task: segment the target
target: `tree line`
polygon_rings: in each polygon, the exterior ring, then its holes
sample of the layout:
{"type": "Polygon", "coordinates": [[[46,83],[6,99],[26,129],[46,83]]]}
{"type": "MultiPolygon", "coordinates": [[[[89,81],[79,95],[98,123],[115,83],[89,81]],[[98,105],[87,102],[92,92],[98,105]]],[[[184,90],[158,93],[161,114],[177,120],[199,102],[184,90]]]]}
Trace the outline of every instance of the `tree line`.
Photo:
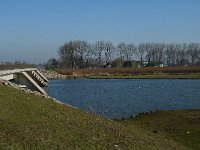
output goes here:
{"type": "Polygon", "coordinates": [[[136,63],[142,66],[155,66],[161,64],[168,66],[182,66],[189,65],[191,66],[200,65],[200,43],[184,43],[180,44],[174,43],[167,44],[163,43],[141,43],[137,45],[133,43],[126,43],[122,42],[116,45],[111,42],[103,41],[98,41],[92,44],[86,41],[82,41],[76,40],[78,41],[71,41],[67,42],[59,48],[58,53],[59,57],[57,61],[54,57],[47,62],[46,67],[50,69],[57,68],[79,69],[84,68],[90,68],[113,67],[123,67],[132,66],[129,64],[136,63]]]}

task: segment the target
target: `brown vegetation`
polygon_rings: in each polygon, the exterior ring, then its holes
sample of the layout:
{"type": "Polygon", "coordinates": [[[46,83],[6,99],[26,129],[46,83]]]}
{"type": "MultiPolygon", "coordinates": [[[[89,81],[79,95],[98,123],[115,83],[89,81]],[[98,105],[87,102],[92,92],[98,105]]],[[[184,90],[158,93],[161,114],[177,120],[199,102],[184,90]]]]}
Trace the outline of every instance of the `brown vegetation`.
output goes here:
{"type": "Polygon", "coordinates": [[[196,73],[200,73],[200,67],[162,67],[164,68],[158,67],[147,67],[143,68],[110,68],[92,69],[84,69],[66,70],[59,70],[59,73],[63,75],[83,76],[99,76],[116,75],[136,75],[153,74],[165,73],[170,74],[185,74],[196,73]]]}

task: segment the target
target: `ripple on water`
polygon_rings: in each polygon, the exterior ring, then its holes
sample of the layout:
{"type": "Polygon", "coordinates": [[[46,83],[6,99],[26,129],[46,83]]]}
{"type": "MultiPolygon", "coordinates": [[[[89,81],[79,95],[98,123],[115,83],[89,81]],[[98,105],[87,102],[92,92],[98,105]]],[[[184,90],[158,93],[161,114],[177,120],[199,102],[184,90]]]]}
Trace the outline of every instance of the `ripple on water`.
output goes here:
{"type": "Polygon", "coordinates": [[[69,104],[84,110],[87,111],[91,111],[91,107],[97,114],[111,118],[115,118],[128,117],[132,115],[136,115],[141,112],[154,111],[162,109],[185,109],[200,108],[200,80],[88,80],[82,79],[80,80],[53,80],[49,82],[49,86],[45,89],[49,95],[69,104]]]}

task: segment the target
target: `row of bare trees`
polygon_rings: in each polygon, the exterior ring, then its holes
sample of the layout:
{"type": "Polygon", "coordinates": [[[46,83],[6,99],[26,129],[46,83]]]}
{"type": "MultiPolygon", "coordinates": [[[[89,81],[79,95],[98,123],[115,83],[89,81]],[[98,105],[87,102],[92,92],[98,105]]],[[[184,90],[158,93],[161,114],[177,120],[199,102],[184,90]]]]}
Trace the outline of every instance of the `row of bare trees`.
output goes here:
{"type": "Polygon", "coordinates": [[[71,42],[66,43],[62,46],[60,48],[58,52],[59,53],[60,61],[61,66],[65,68],[71,68],[69,69],[80,68],[97,67],[101,67],[104,64],[109,64],[112,60],[114,58],[113,54],[114,54],[115,49],[114,45],[110,42],[99,41],[94,44],[91,44],[85,41],[69,41],[71,42]]]}
{"type": "MultiPolygon", "coordinates": [[[[141,43],[138,45],[131,43],[126,43],[122,42],[115,46],[112,42],[100,41],[95,42],[97,43],[92,44],[86,41],[69,41],[60,47],[58,52],[59,56],[58,65],[63,68],[68,68],[73,69],[77,68],[100,67],[106,67],[110,65],[114,60],[119,59],[123,62],[128,61],[136,61],[142,65],[145,61],[149,65],[164,64],[169,66],[194,65],[200,65],[200,43],[193,43],[185,44],[187,43],[180,44],[170,43],[172,44],[158,43],[141,43]]],[[[56,59],[54,62],[55,63],[56,59]]]]}

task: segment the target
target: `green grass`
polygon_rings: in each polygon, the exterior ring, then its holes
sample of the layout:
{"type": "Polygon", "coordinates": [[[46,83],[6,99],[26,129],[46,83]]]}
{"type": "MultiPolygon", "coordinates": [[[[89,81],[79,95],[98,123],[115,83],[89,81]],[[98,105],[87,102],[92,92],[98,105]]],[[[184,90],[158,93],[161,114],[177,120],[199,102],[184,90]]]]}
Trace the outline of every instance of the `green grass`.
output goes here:
{"type": "Polygon", "coordinates": [[[146,115],[142,115],[138,117],[122,121],[124,124],[130,127],[133,126],[140,126],[140,128],[146,130],[150,131],[155,134],[155,136],[161,135],[163,138],[163,136],[169,138],[167,139],[172,139],[176,142],[187,147],[198,150],[200,149],[200,110],[177,110],[175,111],[161,111],[153,113],[146,115]]]}
{"type": "Polygon", "coordinates": [[[200,136],[199,131],[200,121],[200,111],[169,111],[147,115],[125,121],[116,121],[103,118],[93,114],[86,113],[80,110],[64,105],[59,104],[51,100],[38,96],[28,94],[10,87],[4,86],[0,84],[0,149],[73,149],[110,149],[126,149],[182,149],[199,148],[200,144],[200,136]],[[191,134],[186,134],[188,130],[191,134]],[[152,132],[156,129],[156,133],[152,132]]]}

